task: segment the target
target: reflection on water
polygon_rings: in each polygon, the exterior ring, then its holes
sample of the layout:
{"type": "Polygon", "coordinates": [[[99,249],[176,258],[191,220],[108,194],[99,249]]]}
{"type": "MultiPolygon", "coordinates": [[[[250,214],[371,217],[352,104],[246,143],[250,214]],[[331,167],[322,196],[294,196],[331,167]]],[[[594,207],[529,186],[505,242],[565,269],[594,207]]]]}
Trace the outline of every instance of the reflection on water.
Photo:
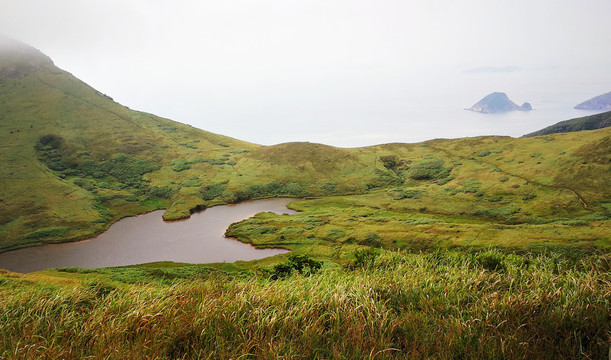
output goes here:
{"type": "Polygon", "coordinates": [[[259,249],[232,239],[225,238],[224,233],[230,224],[250,217],[260,212],[270,211],[279,214],[292,214],[296,212],[286,208],[286,204],[293,200],[284,198],[249,201],[229,206],[216,206],[194,214],[187,220],[175,222],[163,222],[162,217],[163,211],[157,211],[142,215],[123,219],[115,223],[104,233],[95,238],[73,243],[45,245],[16,250],[0,254],[0,268],[21,272],[30,272],[55,267],[71,267],[92,268],[131,265],[159,261],[169,261],[189,263],[204,263],[244,261],[259,259],[286,252],[284,249],[259,249]]]}

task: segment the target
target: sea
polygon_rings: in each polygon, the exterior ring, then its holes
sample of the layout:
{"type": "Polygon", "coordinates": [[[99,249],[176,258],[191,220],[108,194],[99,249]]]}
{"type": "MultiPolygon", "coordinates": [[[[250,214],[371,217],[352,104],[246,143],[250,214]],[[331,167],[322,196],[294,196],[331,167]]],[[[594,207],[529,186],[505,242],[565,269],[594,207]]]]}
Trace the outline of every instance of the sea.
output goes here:
{"type": "Polygon", "coordinates": [[[276,79],[275,83],[238,84],[225,92],[193,88],[188,90],[191,95],[179,94],[184,104],[176,113],[161,108],[150,111],[204,130],[263,145],[270,145],[294,141],[304,141],[348,148],[397,142],[413,143],[442,138],[446,139],[492,135],[519,137],[565,120],[591,115],[600,112],[573,109],[575,105],[611,90],[611,70],[546,66],[524,68],[510,66],[467,69],[458,67],[396,71],[382,69],[348,76],[305,77],[283,81],[276,79]],[[490,114],[483,114],[465,110],[492,92],[503,92],[518,105],[528,101],[535,110],[490,114]]]}

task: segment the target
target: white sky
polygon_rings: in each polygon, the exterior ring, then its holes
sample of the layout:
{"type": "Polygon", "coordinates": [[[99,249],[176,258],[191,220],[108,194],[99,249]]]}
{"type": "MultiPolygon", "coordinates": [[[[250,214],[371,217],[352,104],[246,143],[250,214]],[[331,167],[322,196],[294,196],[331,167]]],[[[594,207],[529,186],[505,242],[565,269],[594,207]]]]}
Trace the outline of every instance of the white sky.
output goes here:
{"type": "MultiPolygon", "coordinates": [[[[52,58],[56,64],[124,105],[239,139],[265,144],[299,140],[323,142],[340,146],[355,146],[392,140],[374,134],[377,127],[409,117],[408,103],[424,93],[434,94],[437,88],[454,91],[467,85],[448,85],[449,78],[466,70],[485,66],[498,67],[503,75],[492,73],[490,79],[506,79],[490,85],[490,92],[476,86],[463,105],[467,108],[488,93],[508,84],[512,73],[542,69],[560,74],[575,73],[574,82],[588,73],[593,85],[583,91],[591,96],[611,90],[611,0],[467,0],[216,0],[0,0],[0,32],[37,48],[52,58]],[[362,136],[349,140],[350,128],[360,131],[362,136]],[[347,128],[345,139],[341,134],[341,127],[347,128]]],[[[419,138],[405,135],[405,142],[419,138]]]]}

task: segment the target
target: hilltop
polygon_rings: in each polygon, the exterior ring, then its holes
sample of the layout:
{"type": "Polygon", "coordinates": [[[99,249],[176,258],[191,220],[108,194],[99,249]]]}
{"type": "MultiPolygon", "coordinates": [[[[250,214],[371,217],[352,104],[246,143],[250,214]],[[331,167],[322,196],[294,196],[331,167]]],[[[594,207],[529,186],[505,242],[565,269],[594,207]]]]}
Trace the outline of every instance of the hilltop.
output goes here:
{"type": "Polygon", "coordinates": [[[519,110],[520,111],[528,111],[532,110],[532,106],[526,102],[523,105],[519,106],[508,98],[506,94],[502,92],[493,92],[483,98],[467,110],[483,113],[495,113],[519,110]]]}

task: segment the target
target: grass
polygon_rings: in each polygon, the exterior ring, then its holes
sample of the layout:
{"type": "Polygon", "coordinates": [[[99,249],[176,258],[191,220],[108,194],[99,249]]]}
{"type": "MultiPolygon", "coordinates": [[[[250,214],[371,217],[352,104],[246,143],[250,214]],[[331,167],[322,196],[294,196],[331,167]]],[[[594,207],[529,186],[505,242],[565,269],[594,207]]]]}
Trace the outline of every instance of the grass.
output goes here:
{"type": "Polygon", "coordinates": [[[572,264],[552,255],[507,255],[490,250],[473,254],[452,252],[421,254],[386,252],[351,270],[326,265],[321,272],[306,277],[295,274],[275,281],[265,274],[228,275],[214,271],[199,272],[197,276],[167,278],[169,268],[149,272],[148,280],[128,281],[108,280],[107,270],[82,274],[49,272],[43,280],[34,275],[2,274],[0,314],[0,357],[9,358],[227,358],[250,357],[256,358],[427,359],[477,358],[482,359],[548,359],[603,358],[607,356],[611,329],[608,321],[610,289],[609,257],[591,257],[572,264]],[[485,258],[495,258],[503,266],[488,270],[485,258]]]}
{"type": "Polygon", "coordinates": [[[44,59],[26,64],[8,57],[1,64],[18,70],[0,79],[0,251],[44,243],[63,242],[92,237],[120,218],[164,208],[166,220],[182,219],[207,206],[282,195],[302,198],[288,205],[301,212],[292,216],[263,213],[230,226],[226,234],[259,247],[284,247],[293,252],[255,261],[203,266],[169,263],[91,270],[65,268],[24,275],[0,270],[0,359],[61,358],[224,358],[463,359],[601,359],[608,356],[611,333],[609,320],[611,188],[611,128],[528,138],[484,137],[343,149],[308,142],[261,146],[218,135],[121,106],[44,59]]]}
{"type": "Polygon", "coordinates": [[[103,231],[116,219],[166,207],[165,220],[188,218],[193,211],[213,205],[274,196],[309,197],[376,194],[388,190],[397,201],[374,204],[400,212],[420,212],[464,216],[486,214],[503,222],[527,222],[529,218],[556,219],[582,217],[589,213],[610,214],[604,204],[610,202],[610,129],[521,139],[494,137],[431,141],[419,144],[391,144],[347,150],[313,143],[289,143],[263,147],[214,134],[123,107],[59,69],[50,66],[14,79],[0,79],[0,140],[2,145],[0,175],[3,191],[0,197],[0,251],[47,242],[71,241],[91,237],[103,231]],[[69,228],[65,234],[35,239],[26,235],[49,228],[69,228]],[[517,206],[519,211],[506,211],[517,206]]]}

